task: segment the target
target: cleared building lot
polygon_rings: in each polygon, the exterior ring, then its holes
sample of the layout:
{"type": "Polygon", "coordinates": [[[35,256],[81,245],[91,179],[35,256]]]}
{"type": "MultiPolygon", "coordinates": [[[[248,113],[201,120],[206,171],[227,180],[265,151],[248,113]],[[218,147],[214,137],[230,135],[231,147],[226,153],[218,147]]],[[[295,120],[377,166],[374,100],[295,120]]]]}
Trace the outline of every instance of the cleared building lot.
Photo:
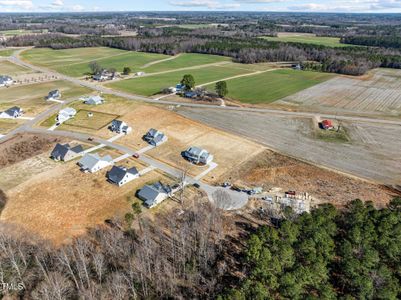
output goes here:
{"type": "Polygon", "coordinates": [[[312,123],[310,119],[284,117],[255,113],[228,111],[207,109],[187,108],[182,107],[177,111],[182,115],[226,131],[241,135],[254,140],[282,153],[320,165],[385,184],[396,185],[401,182],[401,127],[397,126],[373,125],[362,123],[342,123],[348,129],[351,136],[351,143],[335,143],[327,142],[314,138],[312,123]]]}
{"type": "Polygon", "coordinates": [[[347,113],[351,112],[363,114],[368,113],[384,113],[397,116],[401,115],[401,70],[389,69],[376,69],[366,76],[358,77],[340,76],[285,98],[275,103],[279,105],[287,105],[305,110],[318,111],[316,110],[337,111],[343,113],[347,113]]]}
{"type": "Polygon", "coordinates": [[[19,75],[32,73],[33,71],[24,67],[14,64],[6,60],[2,60],[4,61],[0,61],[0,74],[11,76],[15,76],[19,75]]]}

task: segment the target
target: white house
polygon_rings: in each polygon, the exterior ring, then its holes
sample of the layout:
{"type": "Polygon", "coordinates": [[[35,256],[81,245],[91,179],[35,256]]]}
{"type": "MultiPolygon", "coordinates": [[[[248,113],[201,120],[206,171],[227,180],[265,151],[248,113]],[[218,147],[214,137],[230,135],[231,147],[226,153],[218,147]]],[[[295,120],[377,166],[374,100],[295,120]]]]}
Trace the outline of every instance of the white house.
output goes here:
{"type": "Polygon", "coordinates": [[[120,166],[113,166],[113,167],[107,174],[108,181],[115,184],[119,186],[121,186],[139,177],[139,173],[137,169],[134,167],[128,169],[124,167],[120,166]]]}
{"type": "Polygon", "coordinates": [[[0,75],[0,87],[7,86],[9,86],[13,84],[14,82],[12,78],[12,77],[5,75],[0,75]]]}
{"type": "Polygon", "coordinates": [[[104,99],[100,96],[90,96],[88,97],[87,97],[83,99],[85,104],[92,105],[99,105],[104,103],[104,99]]]}
{"type": "Polygon", "coordinates": [[[87,153],[78,163],[78,164],[81,168],[82,171],[87,172],[94,173],[100,170],[109,166],[113,165],[113,160],[111,156],[107,155],[103,157],[101,157],[97,154],[93,154],[87,153]]]}
{"type": "Polygon", "coordinates": [[[166,185],[164,185],[160,182],[156,182],[156,183],[149,185],[145,185],[137,194],[138,198],[139,198],[144,201],[144,205],[148,207],[149,208],[151,208],[157,205],[172,195],[172,190],[170,186],[166,185]]]}
{"type": "Polygon", "coordinates": [[[132,130],[132,128],[128,126],[125,122],[118,120],[113,120],[110,126],[109,127],[110,130],[117,133],[123,133],[127,134],[131,132],[132,130]]]}
{"type": "Polygon", "coordinates": [[[182,154],[184,158],[191,162],[195,164],[208,164],[213,161],[213,155],[208,152],[207,150],[199,148],[200,147],[191,147],[182,153],[182,154]]]}
{"type": "Polygon", "coordinates": [[[17,118],[23,115],[23,110],[20,108],[16,106],[13,107],[8,109],[2,112],[0,112],[0,118],[13,119],[17,118]]]}
{"type": "Polygon", "coordinates": [[[57,123],[61,123],[60,124],[66,121],[75,116],[77,112],[74,108],[68,107],[59,111],[59,112],[56,119],[57,123]]]}

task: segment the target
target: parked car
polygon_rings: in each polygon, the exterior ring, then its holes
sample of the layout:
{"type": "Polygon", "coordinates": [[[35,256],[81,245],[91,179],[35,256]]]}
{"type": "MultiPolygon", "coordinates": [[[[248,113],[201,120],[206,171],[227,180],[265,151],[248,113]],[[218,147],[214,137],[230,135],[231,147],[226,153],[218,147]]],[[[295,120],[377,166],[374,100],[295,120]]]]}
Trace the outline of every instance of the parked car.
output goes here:
{"type": "Polygon", "coordinates": [[[89,137],[88,140],[89,141],[93,141],[95,139],[93,137],[89,137]]]}
{"type": "Polygon", "coordinates": [[[134,153],[132,156],[135,158],[139,158],[141,156],[137,153],[134,153]]]}
{"type": "Polygon", "coordinates": [[[193,185],[194,187],[199,189],[200,187],[201,186],[197,183],[194,183],[193,185]]]}
{"type": "Polygon", "coordinates": [[[226,188],[231,187],[231,183],[227,182],[224,182],[222,185],[222,187],[226,188]]]}

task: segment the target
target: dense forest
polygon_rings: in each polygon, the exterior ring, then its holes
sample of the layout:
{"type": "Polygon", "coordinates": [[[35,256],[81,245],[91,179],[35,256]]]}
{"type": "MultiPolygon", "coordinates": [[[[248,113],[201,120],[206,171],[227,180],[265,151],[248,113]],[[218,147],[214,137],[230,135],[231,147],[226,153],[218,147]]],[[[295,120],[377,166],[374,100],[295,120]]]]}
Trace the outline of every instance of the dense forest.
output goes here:
{"type": "MultiPolygon", "coordinates": [[[[184,210],[174,218],[169,215],[160,215],[153,221],[142,218],[136,212],[124,221],[109,220],[106,225],[91,230],[88,234],[60,247],[56,247],[25,234],[19,238],[12,226],[2,225],[0,233],[0,274],[3,281],[9,284],[9,295],[31,299],[214,299],[399,299],[401,295],[401,198],[396,198],[384,209],[375,209],[370,202],[365,204],[358,200],[352,202],[343,210],[339,210],[328,204],[313,210],[311,214],[294,215],[290,210],[286,211],[284,219],[273,222],[276,226],[269,225],[269,219],[264,217],[265,226],[260,226],[256,233],[250,224],[234,222],[232,214],[225,214],[208,204],[197,204],[184,210]],[[233,229],[239,227],[246,230],[247,235],[232,235],[233,229]],[[239,246],[240,250],[232,251],[239,246]]],[[[3,289],[1,293],[4,297],[7,292],[3,289]]]]}
{"type": "Polygon", "coordinates": [[[376,210],[370,202],[365,204],[358,200],[351,202],[345,211],[339,211],[330,205],[325,205],[309,214],[304,214],[298,218],[283,220],[278,228],[264,226],[249,238],[243,261],[247,270],[240,287],[229,291],[219,299],[385,299],[401,299],[401,198],[393,200],[386,209],[376,210]]]}
{"type": "Polygon", "coordinates": [[[401,49],[401,36],[399,35],[392,35],[390,36],[353,36],[343,37],[341,40],[342,43],[349,44],[359,45],[370,46],[379,47],[390,48],[401,49]]]}

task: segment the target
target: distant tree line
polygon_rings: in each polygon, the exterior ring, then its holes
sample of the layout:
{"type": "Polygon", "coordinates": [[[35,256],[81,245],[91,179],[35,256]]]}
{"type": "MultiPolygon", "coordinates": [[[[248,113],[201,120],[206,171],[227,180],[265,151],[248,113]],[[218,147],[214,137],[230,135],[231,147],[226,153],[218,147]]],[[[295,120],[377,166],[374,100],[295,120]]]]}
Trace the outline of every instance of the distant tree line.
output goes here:
{"type": "Polygon", "coordinates": [[[360,45],[378,47],[390,48],[401,49],[401,36],[399,35],[392,35],[388,36],[351,36],[343,37],[341,40],[342,43],[349,44],[360,45]]]}
{"type": "Polygon", "coordinates": [[[333,48],[316,45],[297,43],[286,43],[271,41],[255,38],[224,37],[218,36],[206,36],[174,35],[150,37],[102,37],[88,36],[77,38],[67,37],[63,35],[48,34],[39,36],[25,36],[15,37],[4,42],[9,46],[24,46],[33,45],[39,47],[50,47],[54,49],[62,49],[78,47],[106,46],[121,49],[174,55],[179,53],[186,52],[220,55],[232,57],[234,61],[242,63],[252,63],[286,61],[313,61],[319,63],[322,71],[352,75],[361,75],[373,68],[380,67],[401,68],[401,52],[395,49],[372,48],[366,47],[355,47],[333,48]]]}
{"type": "Polygon", "coordinates": [[[241,284],[218,298],[239,300],[252,299],[400,299],[401,295],[401,198],[396,198],[385,209],[376,210],[370,202],[365,204],[358,200],[351,202],[344,211],[339,211],[330,205],[324,205],[310,214],[304,214],[297,218],[291,218],[291,213],[288,214],[289,218],[281,222],[277,228],[264,226],[249,238],[243,260],[243,267],[247,269],[241,284]]]}

